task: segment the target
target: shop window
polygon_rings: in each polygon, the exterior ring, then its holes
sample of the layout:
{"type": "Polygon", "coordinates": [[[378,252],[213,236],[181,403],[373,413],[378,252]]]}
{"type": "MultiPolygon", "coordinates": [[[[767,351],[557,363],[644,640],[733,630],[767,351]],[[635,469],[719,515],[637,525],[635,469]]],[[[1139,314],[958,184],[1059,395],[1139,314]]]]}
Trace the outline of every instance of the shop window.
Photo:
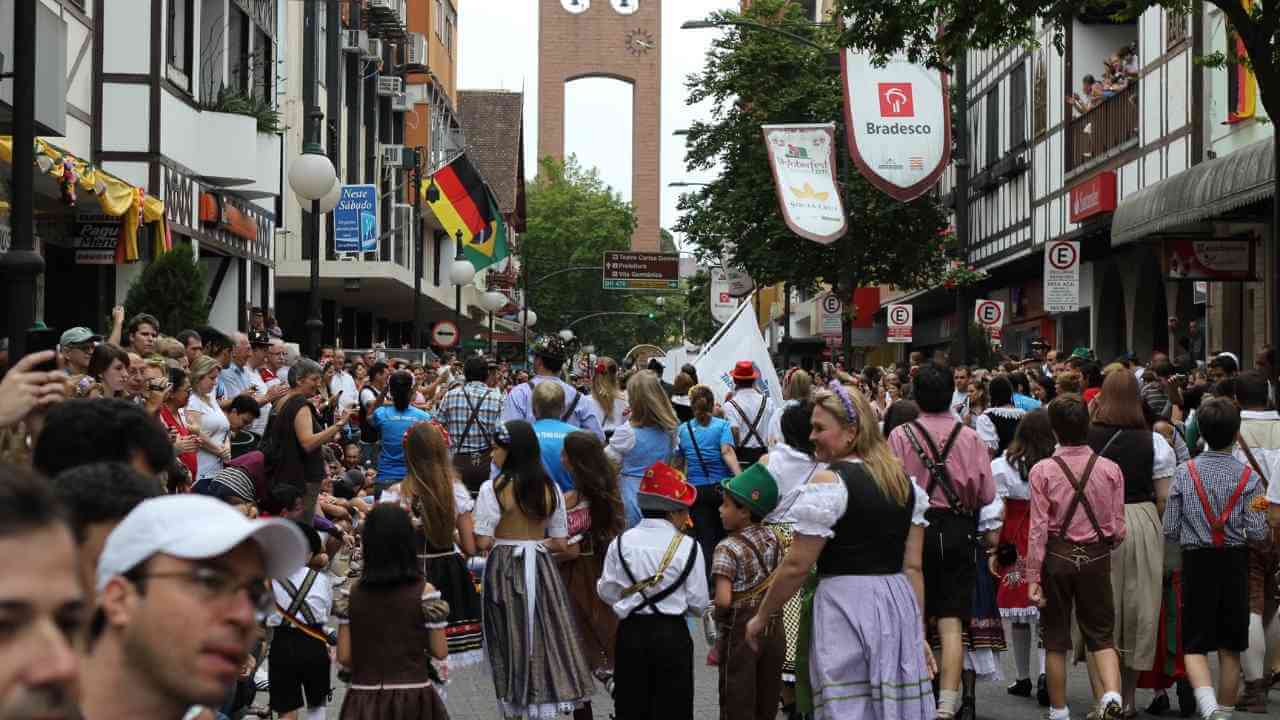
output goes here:
{"type": "Polygon", "coordinates": [[[1043,50],[1034,56],[1034,84],[1032,96],[1033,136],[1038,138],[1047,131],[1048,122],[1047,85],[1047,64],[1045,55],[1043,50]]]}
{"type": "Polygon", "coordinates": [[[194,0],[169,0],[167,11],[165,37],[167,60],[166,76],[170,81],[187,92],[191,92],[191,77],[194,22],[194,0]]]}
{"type": "Polygon", "coordinates": [[[995,164],[999,156],[999,97],[998,88],[994,88],[986,94],[985,131],[985,166],[989,167],[995,164]]]}
{"type": "Polygon", "coordinates": [[[231,64],[230,71],[230,88],[247,94],[252,89],[252,59],[250,33],[251,25],[247,14],[232,5],[230,9],[228,28],[229,37],[228,52],[231,64]]]}
{"type": "Polygon", "coordinates": [[[1025,63],[1020,63],[1012,71],[1010,77],[1010,111],[1009,115],[1010,131],[1010,149],[1016,149],[1024,145],[1026,141],[1026,104],[1027,95],[1025,63]]]}

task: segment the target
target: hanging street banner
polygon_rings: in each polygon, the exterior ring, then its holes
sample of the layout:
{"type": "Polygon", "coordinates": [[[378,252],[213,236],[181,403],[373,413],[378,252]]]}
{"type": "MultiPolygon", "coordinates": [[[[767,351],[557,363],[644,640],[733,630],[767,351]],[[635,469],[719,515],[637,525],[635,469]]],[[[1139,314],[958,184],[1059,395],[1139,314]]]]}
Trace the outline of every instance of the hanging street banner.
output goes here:
{"type": "Polygon", "coordinates": [[[730,291],[730,285],[726,271],[720,268],[711,268],[710,273],[709,292],[710,296],[710,311],[713,318],[717,323],[724,324],[732,317],[738,305],[730,291]]]}
{"type": "Polygon", "coordinates": [[[908,304],[890,304],[887,309],[887,341],[891,343],[912,343],[913,315],[913,307],[908,304]]]}
{"type": "Polygon", "coordinates": [[[1080,280],[1080,242],[1059,240],[1047,242],[1044,257],[1043,294],[1045,311],[1049,313],[1067,313],[1076,312],[1079,308],[1080,280]]]}
{"type": "Polygon", "coordinates": [[[748,301],[739,306],[731,317],[703,347],[698,357],[693,363],[700,381],[711,389],[717,400],[723,402],[733,391],[735,386],[730,374],[738,361],[751,361],[760,376],[754,387],[760,392],[769,396],[777,407],[781,407],[784,401],[778,377],[767,346],[760,332],[753,302],[748,301]]]}
{"type": "Polygon", "coordinates": [[[342,254],[369,252],[379,252],[379,238],[377,217],[378,194],[376,185],[344,185],[341,190],[340,199],[333,213],[335,253],[342,254]]]}
{"type": "Polygon", "coordinates": [[[786,224],[797,235],[822,244],[829,244],[843,236],[847,228],[847,219],[836,182],[835,125],[828,124],[762,125],[779,204],[786,224]]]}
{"type": "Polygon", "coordinates": [[[663,253],[620,251],[605,251],[603,261],[603,290],[678,290],[680,277],[679,258],[678,253],[663,253]]]}
{"type": "Polygon", "coordinates": [[[849,152],[855,165],[869,182],[895,199],[906,202],[922,195],[935,185],[949,162],[951,149],[950,108],[947,80],[941,71],[909,62],[904,55],[895,55],[882,67],[875,67],[870,55],[847,49],[841,56],[842,83],[844,91],[844,115],[849,152]]]}

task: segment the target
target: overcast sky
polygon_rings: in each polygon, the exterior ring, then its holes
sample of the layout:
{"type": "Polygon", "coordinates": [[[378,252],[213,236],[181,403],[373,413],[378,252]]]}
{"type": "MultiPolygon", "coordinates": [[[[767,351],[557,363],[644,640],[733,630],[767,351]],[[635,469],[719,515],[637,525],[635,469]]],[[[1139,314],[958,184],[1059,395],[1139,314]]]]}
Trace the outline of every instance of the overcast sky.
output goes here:
{"type": "MultiPolygon", "coordinates": [[[[525,167],[531,178],[536,168],[538,95],[537,52],[538,0],[459,0],[459,89],[505,89],[525,92],[525,167]]],[[[738,0],[668,0],[663,4],[662,51],[662,142],[661,173],[663,205],[661,212],[661,226],[669,229],[677,219],[676,204],[681,189],[667,187],[667,182],[707,180],[707,175],[697,176],[685,172],[683,138],[671,135],[674,130],[688,127],[694,119],[707,117],[706,107],[687,105],[684,77],[702,67],[704,56],[718,30],[679,30],[680,24],[689,19],[706,17],[711,11],[737,8],[738,0]]],[[[629,200],[631,196],[631,89],[626,83],[602,79],[589,79],[572,82],[566,90],[565,153],[575,153],[585,166],[598,167],[603,180],[629,200]]],[[[596,0],[606,6],[608,0],[596,0]]]]}

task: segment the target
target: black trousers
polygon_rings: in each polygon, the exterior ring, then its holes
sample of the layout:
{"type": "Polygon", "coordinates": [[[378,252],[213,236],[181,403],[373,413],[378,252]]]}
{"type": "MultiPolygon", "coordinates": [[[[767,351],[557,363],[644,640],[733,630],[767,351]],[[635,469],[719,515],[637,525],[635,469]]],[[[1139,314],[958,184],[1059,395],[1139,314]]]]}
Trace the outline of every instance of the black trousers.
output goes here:
{"type": "Polygon", "coordinates": [[[718,511],[723,499],[723,491],[717,483],[696,486],[697,494],[694,505],[690,509],[690,514],[694,524],[692,531],[692,535],[699,545],[709,585],[713,586],[710,575],[713,555],[716,545],[727,536],[718,511]]]}
{"type": "Polygon", "coordinates": [[[620,622],[617,632],[614,697],[616,720],[692,720],[694,695],[692,643],[689,628],[683,616],[633,614],[620,622]]]}

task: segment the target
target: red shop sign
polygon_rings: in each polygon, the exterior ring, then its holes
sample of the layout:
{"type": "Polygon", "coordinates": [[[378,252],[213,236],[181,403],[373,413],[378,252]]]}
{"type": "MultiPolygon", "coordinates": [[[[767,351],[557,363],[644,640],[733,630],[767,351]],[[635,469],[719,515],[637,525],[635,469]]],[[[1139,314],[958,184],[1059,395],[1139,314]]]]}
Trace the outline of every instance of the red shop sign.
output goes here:
{"type": "Polygon", "coordinates": [[[1117,203],[1117,194],[1116,175],[1114,171],[1104,171],[1071,188],[1069,192],[1070,211],[1069,216],[1071,222],[1078,223],[1098,215],[1115,211],[1117,203]]]}

